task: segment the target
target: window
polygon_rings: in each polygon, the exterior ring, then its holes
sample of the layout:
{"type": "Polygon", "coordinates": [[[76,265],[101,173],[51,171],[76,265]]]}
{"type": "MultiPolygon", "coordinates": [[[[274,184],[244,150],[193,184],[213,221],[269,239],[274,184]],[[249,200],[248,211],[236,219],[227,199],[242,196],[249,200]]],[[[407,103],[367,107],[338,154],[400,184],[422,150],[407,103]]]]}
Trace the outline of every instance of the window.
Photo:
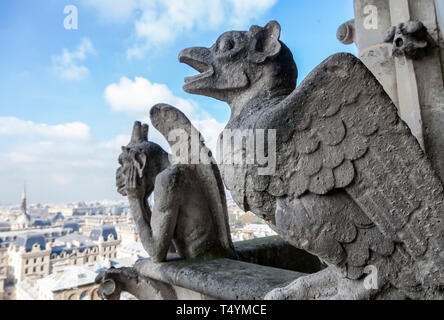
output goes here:
{"type": "Polygon", "coordinates": [[[25,263],[28,265],[29,264],[29,260],[27,258],[25,263]]]}
{"type": "Polygon", "coordinates": [[[87,291],[83,291],[80,295],[80,300],[88,300],[88,295],[87,291]]]}
{"type": "Polygon", "coordinates": [[[36,267],[33,267],[33,273],[37,272],[36,271],[36,267]]]}
{"type": "Polygon", "coordinates": [[[44,269],[44,266],[41,266],[41,271],[45,270],[44,269]]]}

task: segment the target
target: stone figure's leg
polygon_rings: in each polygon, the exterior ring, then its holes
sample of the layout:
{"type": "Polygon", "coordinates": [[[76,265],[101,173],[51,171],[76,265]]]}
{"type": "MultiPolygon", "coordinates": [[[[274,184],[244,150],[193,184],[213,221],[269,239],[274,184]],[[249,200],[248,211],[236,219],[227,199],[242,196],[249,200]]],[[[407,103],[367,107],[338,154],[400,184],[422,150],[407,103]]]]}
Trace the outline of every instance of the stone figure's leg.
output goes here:
{"type": "Polygon", "coordinates": [[[153,261],[160,262],[165,260],[171,247],[178,216],[180,204],[178,200],[178,191],[175,184],[176,177],[173,177],[169,168],[157,176],[155,185],[154,194],[155,202],[151,219],[151,233],[150,256],[153,261]]]}

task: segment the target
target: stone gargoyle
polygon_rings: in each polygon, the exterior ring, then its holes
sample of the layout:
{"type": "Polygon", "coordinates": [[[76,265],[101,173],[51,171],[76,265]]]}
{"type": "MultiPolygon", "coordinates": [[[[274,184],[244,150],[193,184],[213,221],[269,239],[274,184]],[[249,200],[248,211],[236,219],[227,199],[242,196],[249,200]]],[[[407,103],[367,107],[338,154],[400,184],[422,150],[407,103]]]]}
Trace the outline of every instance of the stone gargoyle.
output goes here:
{"type": "MultiPolygon", "coordinates": [[[[201,135],[182,112],[170,105],[160,104],[153,107],[150,112],[151,122],[161,132],[171,145],[183,151],[187,150],[183,154],[191,155],[191,142],[186,138],[193,136],[197,137],[198,147],[207,158],[205,164],[194,164],[184,159],[177,159],[175,154],[169,154],[158,145],[148,140],[149,125],[135,122],[130,143],[123,147],[119,159],[120,166],[116,174],[116,184],[119,193],[128,197],[132,215],[143,246],[153,262],[165,262],[168,252],[175,252],[183,259],[235,258],[235,254],[229,228],[225,192],[219,170],[201,135]],[[154,202],[152,212],[147,200],[154,191],[154,202]],[[173,132],[181,134],[186,139],[171,140],[173,132]]],[[[137,272],[129,267],[119,269],[110,269],[100,274],[95,281],[100,284],[101,296],[107,299],[118,299],[122,290],[132,293],[140,298],[155,297],[170,299],[174,296],[171,289],[167,285],[151,279],[139,279],[137,272]]]]}
{"type": "MultiPolygon", "coordinates": [[[[407,126],[398,116],[396,108],[381,85],[361,61],[351,54],[341,53],[331,56],[314,69],[296,89],[298,71],[290,50],[280,39],[281,28],[277,22],[272,21],[264,27],[252,26],[249,31],[233,31],[222,34],[211,48],[195,47],[182,50],[178,59],[199,71],[198,75],[185,79],[184,90],[189,93],[203,95],[227,102],[231,109],[231,117],[225,129],[276,130],[276,172],[270,175],[259,175],[257,164],[220,164],[223,180],[238,205],[265,219],[286,241],[319,257],[328,267],[320,272],[301,278],[284,288],[275,289],[266,296],[270,299],[389,299],[393,298],[432,299],[443,297],[444,196],[442,183],[435,173],[427,157],[407,126]],[[370,287],[364,284],[370,269],[375,271],[377,279],[370,287]]],[[[232,149],[232,153],[247,153],[245,142],[242,148],[232,149]]]]}
{"type": "Polygon", "coordinates": [[[421,21],[408,21],[392,27],[385,33],[384,42],[393,43],[392,51],[392,55],[397,57],[401,56],[405,56],[412,59],[420,59],[424,57],[430,49],[437,46],[435,41],[428,31],[428,30],[421,21]]]}
{"type": "MultiPolygon", "coordinates": [[[[182,161],[180,163],[158,145],[148,140],[148,125],[135,122],[131,142],[123,148],[119,159],[120,167],[117,171],[116,182],[119,193],[128,197],[132,214],[143,245],[153,261],[158,262],[164,261],[172,244],[179,256],[186,259],[224,257],[233,257],[234,252],[229,229],[225,193],[218,168],[209,154],[208,164],[203,165],[182,161]],[[155,200],[152,213],[147,201],[153,191],[155,200]]],[[[171,132],[181,130],[189,137],[194,134],[200,137],[199,142],[202,148],[206,148],[200,134],[182,112],[170,105],[160,104],[152,107],[150,114],[154,127],[159,130],[172,145],[176,145],[171,140],[171,132]]],[[[192,148],[188,141],[183,141],[186,148],[192,148]]]]}

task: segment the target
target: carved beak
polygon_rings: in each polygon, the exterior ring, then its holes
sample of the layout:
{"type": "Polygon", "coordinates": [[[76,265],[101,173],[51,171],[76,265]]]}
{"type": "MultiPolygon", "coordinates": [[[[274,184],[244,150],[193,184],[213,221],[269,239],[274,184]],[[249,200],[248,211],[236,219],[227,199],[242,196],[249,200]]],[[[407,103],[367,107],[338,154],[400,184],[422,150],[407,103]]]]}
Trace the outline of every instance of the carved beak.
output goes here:
{"type": "Polygon", "coordinates": [[[194,47],[192,48],[187,48],[180,52],[179,57],[179,61],[186,64],[190,66],[199,72],[199,74],[195,76],[185,78],[185,84],[183,87],[184,91],[194,94],[202,94],[201,90],[208,88],[210,83],[206,80],[214,75],[214,69],[212,65],[212,55],[211,51],[207,48],[201,47],[194,47]]]}

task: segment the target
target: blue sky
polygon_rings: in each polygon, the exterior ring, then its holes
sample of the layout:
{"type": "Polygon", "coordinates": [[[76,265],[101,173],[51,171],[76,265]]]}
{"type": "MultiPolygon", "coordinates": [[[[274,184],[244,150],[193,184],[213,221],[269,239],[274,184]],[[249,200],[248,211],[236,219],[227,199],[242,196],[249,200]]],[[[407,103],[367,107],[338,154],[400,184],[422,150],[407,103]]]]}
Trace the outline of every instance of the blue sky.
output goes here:
{"type": "MultiPolygon", "coordinates": [[[[299,69],[299,82],[319,63],[333,53],[344,51],[355,53],[355,47],[342,45],[335,37],[337,27],[353,17],[353,0],[246,0],[242,1],[228,0],[68,0],[2,0],[0,4],[0,146],[0,204],[10,204],[19,202],[23,181],[27,180],[30,202],[56,202],[120,198],[114,188],[114,175],[121,144],[126,144],[134,120],[147,120],[150,105],[160,102],[166,102],[181,108],[200,128],[211,145],[230,116],[228,105],[208,98],[189,95],[182,91],[183,77],[195,74],[191,68],[178,62],[177,56],[181,49],[192,46],[210,46],[222,32],[232,29],[246,30],[253,24],[264,25],[270,20],[278,20],[282,28],[281,40],[291,49],[299,69]],[[78,30],[64,29],[64,7],[72,4],[78,8],[78,30]]],[[[155,132],[151,139],[164,145],[159,135],[155,132]]]]}

